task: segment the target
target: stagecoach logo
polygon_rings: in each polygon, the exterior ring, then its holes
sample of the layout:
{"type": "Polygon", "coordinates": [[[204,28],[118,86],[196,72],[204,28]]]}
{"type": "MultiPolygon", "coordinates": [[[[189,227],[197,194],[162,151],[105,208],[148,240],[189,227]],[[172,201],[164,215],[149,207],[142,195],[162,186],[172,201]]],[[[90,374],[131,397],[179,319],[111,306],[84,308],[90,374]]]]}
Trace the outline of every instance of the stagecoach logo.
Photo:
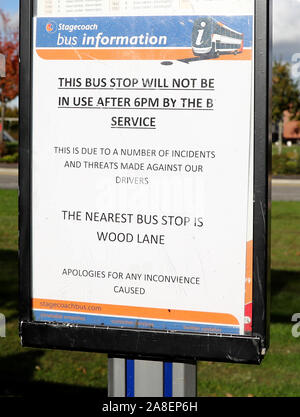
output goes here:
{"type": "Polygon", "coordinates": [[[46,31],[49,33],[55,33],[57,29],[57,26],[55,22],[48,22],[46,25],[46,31]]]}

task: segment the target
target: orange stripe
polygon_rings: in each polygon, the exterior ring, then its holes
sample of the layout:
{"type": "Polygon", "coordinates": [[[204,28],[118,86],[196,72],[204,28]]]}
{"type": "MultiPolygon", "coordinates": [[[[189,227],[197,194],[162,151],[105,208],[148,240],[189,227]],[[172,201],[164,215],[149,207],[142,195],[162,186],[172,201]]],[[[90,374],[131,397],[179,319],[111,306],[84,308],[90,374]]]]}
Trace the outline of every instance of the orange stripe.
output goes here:
{"type": "Polygon", "coordinates": [[[148,318],[166,320],[182,321],[204,323],[212,323],[232,325],[239,325],[238,320],[230,314],[202,312],[178,310],[154,308],[113,305],[89,303],[85,303],[74,301],[36,299],[32,299],[32,305],[33,309],[63,311],[70,311],[79,313],[89,313],[101,315],[123,316],[130,317],[148,318]],[[50,305],[45,305],[45,303],[50,303],[50,305]]]}
{"type": "Polygon", "coordinates": [[[165,49],[150,50],[144,49],[72,49],[65,50],[61,49],[47,50],[37,50],[38,55],[42,58],[50,60],[52,59],[75,60],[141,60],[161,60],[172,59],[176,60],[181,59],[194,57],[191,48],[187,49],[173,49],[175,50],[165,49]]]}
{"type": "Polygon", "coordinates": [[[253,281],[253,241],[248,241],[246,247],[246,275],[245,296],[245,304],[248,304],[252,302],[253,296],[252,279],[253,281]]]}
{"type": "MultiPolygon", "coordinates": [[[[140,49],[37,49],[36,51],[39,57],[48,60],[177,60],[195,58],[191,48],[185,49],[158,49],[154,50],[140,49]]],[[[241,54],[235,55],[232,54],[228,55],[221,55],[218,60],[252,60],[252,50],[244,50],[241,54]]]]}

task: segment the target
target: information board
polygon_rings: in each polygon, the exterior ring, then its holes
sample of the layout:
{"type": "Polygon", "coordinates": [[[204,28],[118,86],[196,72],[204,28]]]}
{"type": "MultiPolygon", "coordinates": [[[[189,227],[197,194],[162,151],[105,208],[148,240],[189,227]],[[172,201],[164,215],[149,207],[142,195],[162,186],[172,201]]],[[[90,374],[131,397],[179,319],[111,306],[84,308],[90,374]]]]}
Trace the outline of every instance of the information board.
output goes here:
{"type": "Polygon", "coordinates": [[[253,330],[253,195],[255,123],[255,0],[207,1],[131,1],[63,2],[39,0],[33,3],[31,48],[32,75],[30,143],[31,148],[30,193],[31,262],[30,267],[30,321],[48,326],[95,327],[114,335],[114,330],[142,332],[178,335],[250,336],[253,330]]]}

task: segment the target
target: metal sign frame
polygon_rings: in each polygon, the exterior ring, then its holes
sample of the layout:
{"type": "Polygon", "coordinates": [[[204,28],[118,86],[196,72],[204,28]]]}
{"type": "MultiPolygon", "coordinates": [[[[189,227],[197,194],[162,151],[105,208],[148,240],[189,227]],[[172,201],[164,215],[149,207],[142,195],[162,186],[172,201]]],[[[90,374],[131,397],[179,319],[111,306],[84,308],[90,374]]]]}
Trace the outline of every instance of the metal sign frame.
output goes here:
{"type": "Polygon", "coordinates": [[[32,317],[31,285],[32,281],[32,219],[31,215],[32,201],[32,187],[31,170],[32,164],[31,143],[32,88],[33,84],[32,73],[33,0],[22,0],[20,7],[20,122],[19,205],[19,265],[20,287],[20,337],[23,346],[42,348],[51,348],[109,353],[115,357],[139,358],[159,360],[184,361],[207,360],[259,364],[264,356],[269,345],[269,286],[270,180],[270,139],[271,67],[272,63],[270,42],[272,22],[271,17],[271,0],[255,0],[255,54],[254,63],[255,67],[254,128],[254,177],[253,268],[253,329],[250,335],[240,336],[188,333],[101,327],[40,322],[34,321],[32,317]]]}

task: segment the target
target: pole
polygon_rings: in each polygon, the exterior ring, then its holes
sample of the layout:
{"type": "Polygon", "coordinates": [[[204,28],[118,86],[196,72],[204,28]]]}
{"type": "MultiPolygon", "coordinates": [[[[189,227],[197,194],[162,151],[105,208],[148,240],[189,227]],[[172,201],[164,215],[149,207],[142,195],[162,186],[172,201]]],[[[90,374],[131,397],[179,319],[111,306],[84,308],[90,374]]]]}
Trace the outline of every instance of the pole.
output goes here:
{"type": "Polygon", "coordinates": [[[5,77],[6,75],[6,62],[5,55],[1,54],[0,55],[0,78],[5,77]]]}
{"type": "Polygon", "coordinates": [[[190,363],[165,362],[157,361],[139,360],[121,359],[108,357],[108,397],[196,397],[197,391],[197,367],[196,362],[190,363]]]}
{"type": "MultiPolygon", "coordinates": [[[[4,100],[1,104],[1,122],[0,141],[0,156],[2,151],[1,146],[3,144],[4,126],[5,109],[5,105],[4,100]]],[[[4,55],[2,54],[0,54],[0,78],[4,78],[6,75],[6,59],[4,55]]]]}
{"type": "Polygon", "coordinates": [[[280,156],[282,154],[282,150],[283,134],[283,119],[281,119],[279,123],[279,141],[278,152],[280,156]]]}

